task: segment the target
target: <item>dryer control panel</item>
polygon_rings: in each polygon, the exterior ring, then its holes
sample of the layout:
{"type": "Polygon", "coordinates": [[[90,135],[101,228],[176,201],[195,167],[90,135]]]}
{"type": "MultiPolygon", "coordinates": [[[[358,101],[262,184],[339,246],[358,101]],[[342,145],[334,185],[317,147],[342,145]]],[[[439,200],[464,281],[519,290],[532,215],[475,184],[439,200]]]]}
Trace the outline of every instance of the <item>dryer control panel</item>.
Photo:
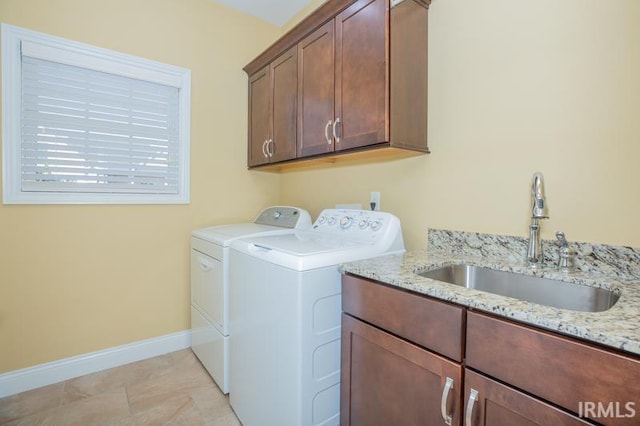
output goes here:
{"type": "Polygon", "coordinates": [[[290,229],[308,229],[311,225],[311,219],[307,211],[299,208],[286,206],[275,206],[264,209],[255,220],[254,223],[264,225],[277,226],[290,229]]]}

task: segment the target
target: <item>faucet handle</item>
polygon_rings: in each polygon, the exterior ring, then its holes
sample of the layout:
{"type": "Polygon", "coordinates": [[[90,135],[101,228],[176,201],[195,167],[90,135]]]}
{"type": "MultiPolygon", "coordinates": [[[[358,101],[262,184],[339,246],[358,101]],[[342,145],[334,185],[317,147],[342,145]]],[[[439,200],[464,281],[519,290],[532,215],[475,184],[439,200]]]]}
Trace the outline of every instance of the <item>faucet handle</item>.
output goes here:
{"type": "Polygon", "coordinates": [[[565,233],[561,231],[557,231],[555,235],[556,235],[557,240],[560,247],[568,247],[568,242],[566,238],[565,233]]]}
{"type": "Polygon", "coordinates": [[[558,242],[559,248],[558,269],[566,273],[571,272],[575,269],[575,251],[569,244],[564,233],[560,231],[556,231],[556,237],[558,242]]]}

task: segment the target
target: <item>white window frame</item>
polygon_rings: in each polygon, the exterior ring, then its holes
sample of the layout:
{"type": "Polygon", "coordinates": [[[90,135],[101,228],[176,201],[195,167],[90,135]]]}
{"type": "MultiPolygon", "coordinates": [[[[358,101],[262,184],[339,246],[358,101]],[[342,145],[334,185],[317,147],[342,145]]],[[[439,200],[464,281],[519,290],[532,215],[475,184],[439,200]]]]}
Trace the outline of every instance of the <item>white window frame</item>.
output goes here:
{"type": "Polygon", "coordinates": [[[191,73],[188,69],[149,60],[9,25],[3,23],[1,27],[2,45],[2,94],[3,204],[189,204],[190,110],[191,73]],[[89,193],[67,192],[28,192],[21,189],[22,98],[21,91],[22,64],[21,49],[23,44],[41,52],[44,58],[54,58],[54,62],[65,62],[58,53],[64,51],[64,58],[71,58],[67,64],[95,70],[179,88],[179,172],[177,193],[169,194],[117,193],[93,192],[89,193]]]}

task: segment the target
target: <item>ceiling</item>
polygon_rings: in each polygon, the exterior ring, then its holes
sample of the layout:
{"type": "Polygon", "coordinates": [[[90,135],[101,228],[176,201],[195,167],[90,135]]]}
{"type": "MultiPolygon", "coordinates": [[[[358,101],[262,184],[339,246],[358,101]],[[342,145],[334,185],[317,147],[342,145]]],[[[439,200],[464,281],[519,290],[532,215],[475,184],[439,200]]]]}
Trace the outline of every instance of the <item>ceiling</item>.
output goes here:
{"type": "Polygon", "coordinates": [[[219,3],[224,4],[235,9],[252,15],[280,27],[290,20],[296,14],[311,2],[311,0],[213,0],[219,3]]]}

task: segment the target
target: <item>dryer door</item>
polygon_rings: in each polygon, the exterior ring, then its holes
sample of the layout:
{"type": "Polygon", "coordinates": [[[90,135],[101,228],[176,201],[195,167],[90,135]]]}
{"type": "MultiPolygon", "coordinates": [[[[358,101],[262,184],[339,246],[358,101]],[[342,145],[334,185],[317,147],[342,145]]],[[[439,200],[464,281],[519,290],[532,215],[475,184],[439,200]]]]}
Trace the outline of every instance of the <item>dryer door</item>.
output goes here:
{"type": "Polygon", "coordinates": [[[191,302],[203,315],[207,319],[221,332],[223,332],[224,317],[223,270],[223,265],[221,261],[212,257],[206,255],[196,250],[192,249],[191,254],[191,302]]]}

